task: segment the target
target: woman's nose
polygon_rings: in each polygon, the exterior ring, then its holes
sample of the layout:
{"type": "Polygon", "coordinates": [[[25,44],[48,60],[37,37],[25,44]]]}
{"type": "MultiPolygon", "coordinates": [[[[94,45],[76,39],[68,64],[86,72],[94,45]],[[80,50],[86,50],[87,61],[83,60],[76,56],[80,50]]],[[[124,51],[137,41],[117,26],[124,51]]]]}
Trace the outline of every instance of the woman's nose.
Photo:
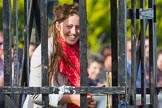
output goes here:
{"type": "Polygon", "coordinates": [[[76,29],[77,28],[73,27],[72,26],[71,31],[72,34],[76,34],[76,29]]]}

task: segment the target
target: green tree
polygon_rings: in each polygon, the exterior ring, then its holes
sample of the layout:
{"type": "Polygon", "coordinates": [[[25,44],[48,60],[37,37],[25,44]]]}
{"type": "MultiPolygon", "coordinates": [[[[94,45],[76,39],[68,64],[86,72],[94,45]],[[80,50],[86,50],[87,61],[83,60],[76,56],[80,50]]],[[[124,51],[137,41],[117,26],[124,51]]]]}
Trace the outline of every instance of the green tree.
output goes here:
{"type": "Polygon", "coordinates": [[[161,34],[162,26],[162,16],[161,12],[162,8],[162,1],[160,0],[156,0],[156,14],[157,14],[156,18],[156,22],[157,32],[156,30],[158,45],[157,43],[158,47],[158,48],[162,48],[162,32],[161,34]]]}
{"type": "MultiPolygon", "coordinates": [[[[102,39],[103,33],[106,35],[106,39],[105,37],[106,42],[110,42],[110,1],[108,0],[86,0],[87,7],[86,5],[87,10],[88,28],[88,40],[90,48],[90,51],[95,52],[93,51],[98,51],[100,47],[102,41],[99,40],[102,39]]],[[[158,43],[158,46],[159,48],[162,47],[162,38],[161,34],[162,26],[162,15],[160,11],[162,10],[162,1],[160,0],[156,0],[156,22],[157,20],[156,25],[157,31],[156,31],[158,43]]],[[[127,34],[130,38],[131,34],[131,29],[130,20],[127,20],[127,34]]],[[[137,22],[137,36],[138,36],[140,29],[139,25],[140,21],[138,19],[137,22]]],[[[127,1],[127,8],[131,8],[131,0],[127,1]]],[[[69,2],[69,0],[64,0],[59,0],[60,3],[67,3],[67,1],[69,2]]],[[[141,7],[140,6],[140,1],[141,0],[137,1],[137,8],[141,7]]],[[[148,1],[146,1],[146,5],[145,8],[148,8],[148,1]]],[[[147,29],[146,35],[148,35],[148,31],[147,29]]],[[[70,0],[70,4],[72,1],[74,0],[70,0]]]]}
{"type": "Polygon", "coordinates": [[[90,48],[91,53],[92,52],[96,51],[100,49],[100,45],[105,41],[102,40],[106,40],[109,41],[110,39],[110,1],[108,0],[87,0],[87,12],[88,24],[89,22],[88,27],[88,41],[90,45],[89,44],[90,48]],[[99,44],[96,44],[97,43],[99,44]]]}
{"type": "MultiPolygon", "coordinates": [[[[24,0],[18,0],[18,31],[19,39],[22,40],[24,27],[24,0]]],[[[0,0],[0,31],[4,30],[3,29],[3,25],[2,27],[3,23],[2,14],[3,10],[2,9],[3,4],[3,0],[0,0]]],[[[11,10],[10,10],[12,18],[11,16],[11,30],[12,32],[14,27],[13,26],[13,20],[15,19],[13,19],[15,16],[13,12],[13,0],[11,0],[11,10]]]]}
{"type": "MultiPolygon", "coordinates": [[[[110,0],[86,0],[87,7],[86,5],[87,10],[88,28],[88,41],[90,49],[90,52],[95,52],[99,50],[103,43],[110,42],[110,4],[110,0]],[[104,42],[103,40],[104,38],[104,42]]],[[[162,10],[162,1],[160,0],[156,0],[156,14],[157,12],[156,19],[156,25],[157,31],[156,31],[158,43],[158,48],[162,47],[162,38],[161,34],[162,26],[162,15],[160,11],[162,10]]],[[[23,36],[24,24],[24,0],[18,0],[18,19],[19,34],[20,40],[21,40],[23,36]]],[[[2,31],[2,10],[3,0],[0,0],[0,31],[2,31]]],[[[127,20],[128,24],[127,31],[128,29],[127,35],[129,36],[131,35],[130,30],[130,20],[127,20]]],[[[72,0],[59,0],[59,3],[71,3],[74,1],[72,0]]],[[[139,20],[137,20],[137,36],[139,33],[139,28],[140,30],[139,24],[139,20]]],[[[130,8],[131,4],[131,0],[127,1],[127,8],[130,8]]],[[[11,6],[12,12],[11,10],[12,15],[13,16],[14,16],[13,13],[13,0],[11,0],[12,5],[11,6]]],[[[141,7],[140,6],[139,3],[140,1],[141,0],[137,1],[137,8],[141,7]]],[[[148,2],[146,2],[146,8],[148,8],[147,6],[148,2]]],[[[13,17],[11,18],[13,20],[13,17]]],[[[13,28],[13,26],[12,24],[12,28],[13,28]]],[[[148,31],[147,34],[148,36],[148,31]]]]}

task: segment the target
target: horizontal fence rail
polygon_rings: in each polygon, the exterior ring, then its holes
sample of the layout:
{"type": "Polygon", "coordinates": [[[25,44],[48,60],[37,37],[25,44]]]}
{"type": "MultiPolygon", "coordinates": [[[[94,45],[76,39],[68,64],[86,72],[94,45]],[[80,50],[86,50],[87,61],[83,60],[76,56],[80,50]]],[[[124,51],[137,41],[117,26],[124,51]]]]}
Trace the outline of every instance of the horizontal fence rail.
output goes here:
{"type": "Polygon", "coordinates": [[[21,93],[30,94],[54,94],[52,93],[59,94],[59,93],[66,94],[82,94],[93,93],[97,95],[102,94],[125,94],[125,88],[124,86],[118,87],[91,87],[87,86],[75,87],[69,86],[53,87],[13,87],[11,88],[10,86],[6,86],[3,89],[3,91],[5,94],[9,94],[13,93],[17,94],[21,93]]]}

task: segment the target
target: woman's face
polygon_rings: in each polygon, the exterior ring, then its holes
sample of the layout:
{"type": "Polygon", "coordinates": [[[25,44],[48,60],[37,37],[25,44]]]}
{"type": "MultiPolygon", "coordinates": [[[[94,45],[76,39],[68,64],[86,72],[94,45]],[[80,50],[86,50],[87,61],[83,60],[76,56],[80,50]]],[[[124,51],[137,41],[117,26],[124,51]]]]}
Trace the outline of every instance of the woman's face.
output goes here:
{"type": "Polygon", "coordinates": [[[158,69],[162,72],[162,54],[159,54],[157,60],[157,65],[158,69]]]}
{"type": "Polygon", "coordinates": [[[79,21],[79,16],[75,14],[72,16],[71,16],[59,24],[59,29],[58,29],[60,33],[60,34],[66,42],[70,45],[74,45],[79,39],[80,34],[79,21]]]}

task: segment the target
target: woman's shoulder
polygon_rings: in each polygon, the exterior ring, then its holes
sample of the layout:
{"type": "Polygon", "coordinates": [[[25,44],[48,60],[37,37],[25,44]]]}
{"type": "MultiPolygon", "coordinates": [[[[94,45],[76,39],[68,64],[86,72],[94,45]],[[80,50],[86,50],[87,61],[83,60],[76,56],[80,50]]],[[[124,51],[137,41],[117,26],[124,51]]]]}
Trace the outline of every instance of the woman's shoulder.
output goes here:
{"type": "Polygon", "coordinates": [[[31,62],[30,60],[31,64],[31,67],[35,67],[41,64],[41,45],[39,45],[35,50],[31,58],[31,62]]]}
{"type": "Polygon", "coordinates": [[[48,40],[48,48],[49,56],[53,51],[53,37],[50,37],[48,40]]]}
{"type": "MultiPolygon", "coordinates": [[[[40,65],[41,61],[41,44],[39,45],[38,46],[35,50],[31,58],[31,66],[32,64],[36,65],[40,65]]],[[[53,38],[51,37],[49,38],[48,39],[48,56],[50,56],[53,51],[53,38]]]]}

